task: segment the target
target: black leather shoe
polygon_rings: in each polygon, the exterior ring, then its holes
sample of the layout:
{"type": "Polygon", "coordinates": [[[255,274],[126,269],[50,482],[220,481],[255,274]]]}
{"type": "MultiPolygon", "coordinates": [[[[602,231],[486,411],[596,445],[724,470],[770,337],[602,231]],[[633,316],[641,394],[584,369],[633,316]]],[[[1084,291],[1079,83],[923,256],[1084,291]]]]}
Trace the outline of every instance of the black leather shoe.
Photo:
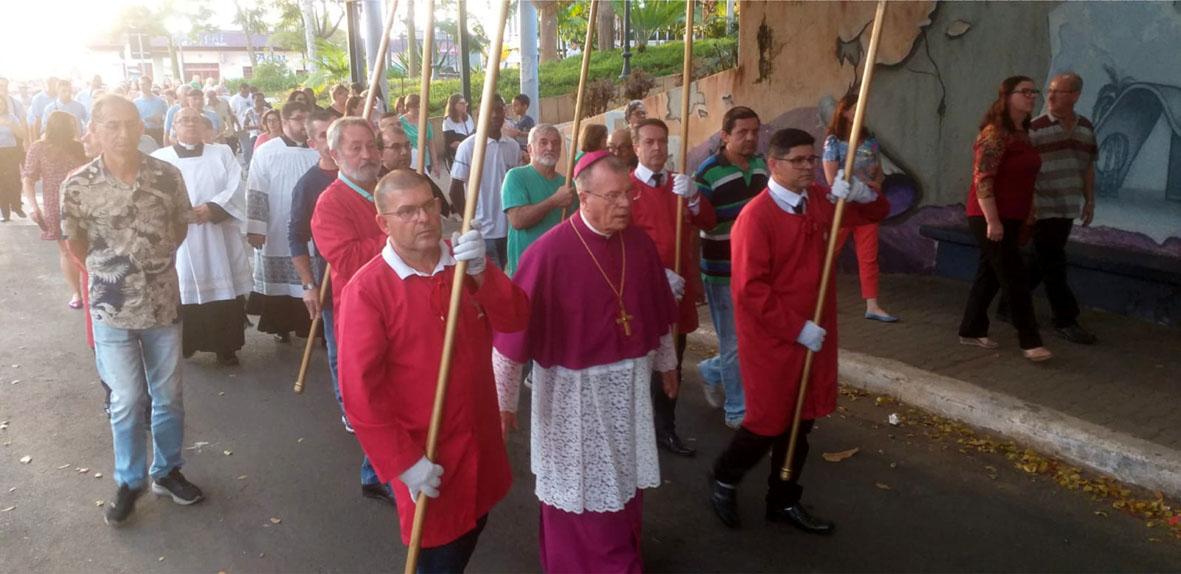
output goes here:
{"type": "Polygon", "coordinates": [[[727,527],[736,529],[740,527],[740,519],[737,507],[735,487],[723,485],[716,480],[710,474],[709,481],[711,506],[718,517],[727,527]]]}
{"type": "Polygon", "coordinates": [[[771,522],[786,522],[805,532],[822,535],[831,535],[835,529],[835,524],[812,515],[805,509],[803,505],[798,502],[794,505],[782,507],[768,507],[766,514],[766,519],[771,522]]]}
{"type": "Polygon", "coordinates": [[[685,457],[692,457],[696,455],[696,450],[683,444],[680,438],[674,433],[662,437],[658,437],[657,442],[658,447],[675,455],[685,457]]]}
{"type": "Polygon", "coordinates": [[[392,506],[396,506],[396,502],[386,485],[380,483],[362,484],[361,490],[364,497],[385,502],[392,506]]]}
{"type": "Polygon", "coordinates": [[[1060,336],[1070,342],[1078,344],[1089,345],[1096,343],[1097,337],[1093,334],[1077,324],[1055,329],[1055,332],[1060,336]]]}

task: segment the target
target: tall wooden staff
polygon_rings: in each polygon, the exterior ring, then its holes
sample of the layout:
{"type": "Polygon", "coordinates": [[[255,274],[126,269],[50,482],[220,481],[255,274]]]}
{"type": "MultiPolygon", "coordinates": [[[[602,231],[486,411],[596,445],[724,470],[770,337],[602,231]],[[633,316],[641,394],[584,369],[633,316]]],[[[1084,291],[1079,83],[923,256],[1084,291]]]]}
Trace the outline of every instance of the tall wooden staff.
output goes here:
{"type": "MultiPolygon", "coordinates": [[[[680,136],[681,134],[680,157],[681,171],[687,174],[687,158],[689,146],[690,85],[692,80],[693,44],[693,28],[695,0],[687,0],[686,5],[684,45],[680,136]]],[[[680,276],[682,261],[682,245],[684,198],[678,195],[676,204],[674,264],[674,272],[680,276]]]]}
{"type": "Polygon", "coordinates": [[[418,174],[426,175],[426,165],[427,135],[429,120],[429,104],[430,84],[432,73],[430,51],[434,41],[434,12],[435,4],[434,0],[427,0],[427,20],[422,55],[419,59],[421,67],[419,115],[418,127],[417,152],[419,160],[418,174]]]}
{"type": "MultiPolygon", "coordinates": [[[[510,0],[502,0],[485,74],[477,132],[477,136],[466,193],[465,206],[460,234],[470,231],[477,204],[491,120],[491,109],[496,93],[504,31],[504,25],[507,18],[510,0]]],[[[428,431],[425,456],[433,462],[436,456],[439,431],[441,426],[458,321],[460,300],[467,266],[467,261],[458,261],[455,267],[445,330],[445,335],[437,381],[434,402],[428,431]]],[[[416,568],[429,498],[420,492],[416,500],[415,513],[405,567],[405,574],[414,574],[416,568]]]]}
{"type": "MultiPolygon", "coordinates": [[[[588,77],[594,30],[600,0],[590,0],[589,12],[587,22],[587,27],[583,49],[578,90],[576,94],[575,114],[572,126],[572,139],[569,151],[569,159],[566,169],[566,185],[573,185],[575,160],[578,150],[578,142],[580,135],[580,127],[583,114],[584,98],[588,77]]],[[[561,218],[565,219],[568,213],[568,208],[563,206],[561,218]]]]}
{"type": "MultiPolygon", "coordinates": [[[[863,61],[864,65],[854,117],[850,133],[844,168],[844,175],[846,182],[851,182],[856,151],[861,139],[861,132],[865,114],[887,0],[879,0],[877,6],[867,54],[863,61]]],[[[786,457],[780,475],[782,480],[790,480],[792,476],[792,462],[795,456],[803,406],[805,400],[813,362],[814,354],[811,350],[807,350],[793,417],[786,457]]],[[[838,233],[840,229],[846,201],[842,198],[837,202],[830,232],[813,322],[817,324],[821,322],[837,244],[838,233]]]]}
{"type": "MultiPolygon", "coordinates": [[[[364,105],[362,116],[366,121],[370,119],[379,84],[384,76],[385,58],[394,21],[394,15],[398,5],[398,0],[393,0],[386,18],[383,34],[380,40],[378,52],[370,76],[368,93],[364,105]]],[[[318,314],[313,320],[310,328],[301,362],[300,369],[293,389],[296,394],[302,393],[315,341],[315,334],[321,322],[321,318],[318,314]]],[[[327,264],[320,284],[319,303],[322,310],[330,285],[330,276],[331,266],[327,264]]]]}

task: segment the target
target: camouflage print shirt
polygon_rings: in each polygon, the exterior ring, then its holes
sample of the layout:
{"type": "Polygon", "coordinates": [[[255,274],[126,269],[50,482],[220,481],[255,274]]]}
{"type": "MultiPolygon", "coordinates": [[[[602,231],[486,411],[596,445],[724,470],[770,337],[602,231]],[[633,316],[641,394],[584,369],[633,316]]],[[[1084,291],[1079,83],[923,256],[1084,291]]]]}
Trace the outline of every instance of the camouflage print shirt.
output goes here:
{"type": "Polygon", "coordinates": [[[174,260],[180,228],[187,228],[191,204],[180,172],[170,164],[142,154],[140,168],[136,181],[129,185],[117,179],[105,169],[101,156],[75,171],[61,186],[62,234],[67,238],[85,239],[89,245],[85,262],[89,277],[90,312],[95,323],[121,329],[146,329],[175,323],[179,320],[180,294],[174,260]]]}

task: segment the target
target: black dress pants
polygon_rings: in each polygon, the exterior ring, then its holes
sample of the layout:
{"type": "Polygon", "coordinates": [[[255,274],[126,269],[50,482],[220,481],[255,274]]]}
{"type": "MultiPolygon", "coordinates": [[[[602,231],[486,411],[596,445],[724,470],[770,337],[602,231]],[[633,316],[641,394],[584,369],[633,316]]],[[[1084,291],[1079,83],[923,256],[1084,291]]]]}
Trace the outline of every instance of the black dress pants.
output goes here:
{"type": "Polygon", "coordinates": [[[486,514],[478,519],[475,527],[455,540],[444,545],[430,548],[421,548],[416,571],[420,574],[451,574],[464,572],[473,553],[481,533],[487,523],[488,515],[486,514]]]}
{"type": "Polygon", "coordinates": [[[984,217],[968,217],[968,224],[979,245],[980,253],[977,272],[967,301],[959,331],[961,337],[979,338],[987,336],[989,331],[988,309],[997,293],[1001,290],[1009,302],[1012,321],[1018,332],[1019,344],[1023,350],[1043,346],[1036,320],[1026,270],[1019,248],[1019,236],[1024,221],[1019,220],[1002,220],[1004,231],[1002,241],[996,242],[987,239],[987,224],[984,217]]]}
{"type": "Polygon", "coordinates": [[[799,503],[803,488],[797,484],[809,452],[808,435],[813,427],[815,420],[802,420],[800,426],[796,450],[793,457],[791,479],[786,481],[780,479],[780,473],[787,455],[790,428],[780,435],[766,436],[755,434],[743,427],[738,429],[727,448],[716,461],[713,469],[714,479],[724,484],[737,486],[747,472],[764,458],[768,450],[771,450],[771,466],[768,478],[767,505],[772,508],[779,508],[799,503]]]}
{"type": "Polygon", "coordinates": [[[1073,218],[1048,218],[1037,220],[1032,238],[1035,252],[1035,260],[1030,269],[1030,290],[1035,289],[1040,282],[1044,281],[1046,294],[1051,307],[1054,325],[1057,329],[1076,325],[1080,311],[1078,303],[1069,285],[1067,277],[1067,262],[1065,247],[1073,227],[1073,218]]]}
{"type": "MultiPolygon", "coordinates": [[[[663,389],[663,378],[658,372],[652,371],[650,390],[653,408],[655,432],[658,440],[676,433],[675,416],[676,398],[669,398],[663,389]]],[[[683,381],[681,373],[681,366],[687,342],[687,334],[677,334],[674,341],[677,362],[676,373],[679,383],[683,381]]]]}

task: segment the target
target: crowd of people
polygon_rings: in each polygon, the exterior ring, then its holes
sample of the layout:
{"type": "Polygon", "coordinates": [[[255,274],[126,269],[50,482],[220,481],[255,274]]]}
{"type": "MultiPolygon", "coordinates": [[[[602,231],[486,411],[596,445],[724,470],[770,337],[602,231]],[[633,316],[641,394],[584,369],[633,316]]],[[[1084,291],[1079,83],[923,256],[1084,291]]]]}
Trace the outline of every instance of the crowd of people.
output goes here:
{"type": "MultiPolygon", "coordinates": [[[[503,440],[516,429],[521,384],[531,390],[530,456],[541,510],[541,564],[545,571],[642,571],[640,532],[643,490],[660,486],[659,451],[690,458],[698,453],[678,435],[676,414],[687,336],[698,328],[698,305],[706,302],[718,337],[718,353],[696,364],[707,402],[735,434],[711,466],[709,504],[726,526],[738,527],[737,484],[771,452],[765,516],[815,534],[830,534],[835,526],[802,506],[800,482],[813,422],[836,409],[837,332],[834,282],[821,321],[811,321],[836,201],[847,203],[840,242],[853,235],[867,320],[898,322],[879,304],[876,227],[889,211],[877,142],[866,128],[855,150],[849,145],[855,95],[841,99],[822,144],[800,128],[779,129],[760,153],[761,118],[751,107],[734,106],[721,117],[721,145],[692,174],[669,170],[669,127],[637,101],[627,105],[625,129],[590,123],[579,136],[572,182],[558,171],[565,141],[557,126],[534,122],[527,95],[489,103],[489,137],[478,142],[475,118],[461,94],[448,98],[440,137],[418,128],[423,103],[413,94],[367,120],[359,117],[365,95],[344,84],[330,88],[323,108],[311,90],[295,90],[279,104],[242,82],[231,97],[214,85],[155,86],[148,77],[105,94],[100,80],[76,95],[68,81],[52,79],[26,102],[0,78],[0,198],[4,216],[32,217],[45,240],[56,241],[73,308],[85,308],[114,437],[116,495],[103,512],[108,525],[125,523],[145,489],[187,506],[205,497],[183,474],[182,361],[208,351],[224,366],[236,365],[250,316],[280,343],[296,335],[322,336],[343,427],[362,445],[361,494],[397,506],[404,542],[409,542],[416,497],[435,497],[423,536],[420,571],[463,571],[491,510],[513,483],[503,440]],[[439,453],[428,460],[425,445],[453,283],[463,283],[439,453]],[[444,239],[441,219],[463,212],[478,147],[484,156],[471,231],[444,239]],[[794,459],[786,461],[801,367],[809,351],[815,355],[794,459]],[[413,170],[421,164],[435,177],[449,171],[449,190],[413,170]],[[154,456],[148,468],[146,435],[150,426],[154,456]],[[842,171],[849,153],[855,154],[851,178],[842,171]],[[326,272],[331,292],[319,293],[326,272]]],[[[1073,112],[1082,79],[1066,73],[1052,80],[1047,114],[1031,118],[1038,89],[1025,76],[1006,79],[981,125],[967,205],[968,224],[981,244],[980,266],[959,331],[960,343],[992,349],[987,308],[999,289],[1026,359],[1047,360],[1031,305],[1031,278],[1019,246],[1031,234],[1059,334],[1072,341],[1091,344],[1066,281],[1063,246],[1076,216],[1089,224],[1093,211],[1091,164],[1096,152],[1090,123],[1073,112]]]]}

